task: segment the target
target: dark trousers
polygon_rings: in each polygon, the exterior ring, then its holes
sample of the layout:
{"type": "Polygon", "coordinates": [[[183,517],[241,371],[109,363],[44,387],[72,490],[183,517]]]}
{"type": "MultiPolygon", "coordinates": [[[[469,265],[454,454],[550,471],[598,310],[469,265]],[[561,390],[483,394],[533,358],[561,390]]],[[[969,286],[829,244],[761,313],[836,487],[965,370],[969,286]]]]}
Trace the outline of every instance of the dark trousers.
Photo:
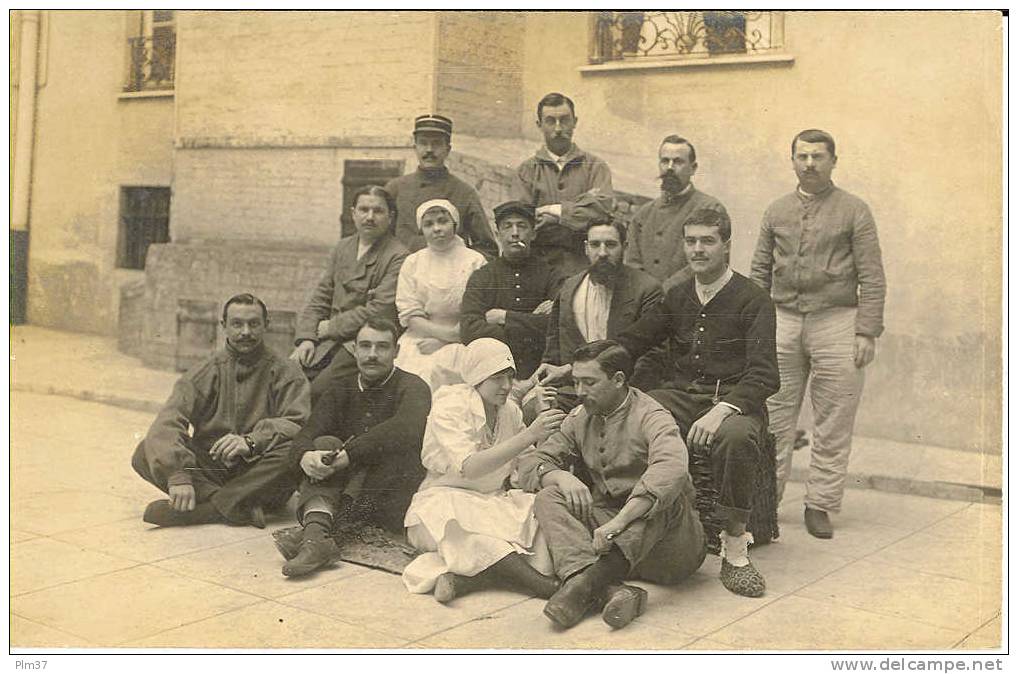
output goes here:
{"type": "MultiPolygon", "coordinates": [[[[760,415],[730,415],[720,426],[710,450],[713,479],[720,493],[718,504],[726,516],[733,511],[743,519],[747,517],[753,505],[755,476],[761,452],[766,423],[760,415]]],[[[675,389],[659,389],[648,392],[673,415],[684,439],[688,435],[691,424],[715,406],[712,393],[689,392],[675,389]]]]}
{"type": "MultiPolygon", "coordinates": [[[[612,540],[630,563],[629,577],[665,585],[675,584],[694,573],[704,561],[706,550],[702,526],[694,506],[693,488],[687,477],[682,493],[671,508],[657,512],[653,516],[636,520],[612,540]]],[[[534,510],[549,547],[556,574],[564,580],[597,561],[598,557],[593,548],[592,528],[572,514],[558,486],[543,488],[536,496],[534,510]]],[[[592,510],[596,527],[605,524],[620,511],[620,506],[595,500],[592,510]]]]}
{"type": "MultiPolygon", "coordinates": [[[[293,493],[298,483],[299,476],[292,463],[290,440],[279,442],[262,453],[256,461],[249,463],[243,461],[230,467],[212,459],[207,452],[192,450],[198,466],[190,472],[197,503],[210,502],[229,521],[244,523],[248,520],[250,508],[257,505],[273,510],[282,507],[293,493]]],[[[137,447],[132,458],[132,466],[141,477],[167,494],[168,486],[165,477],[154,475],[143,449],[143,441],[137,447]]]]}
{"type": "Polygon", "coordinates": [[[349,375],[354,374],[358,371],[355,358],[343,345],[339,343],[330,355],[325,357],[317,367],[304,369],[305,374],[311,383],[311,398],[312,406],[325,391],[335,386],[338,380],[349,375]]]}
{"type": "MultiPolygon", "coordinates": [[[[412,452],[412,456],[395,456],[374,464],[338,471],[325,480],[312,482],[305,476],[299,488],[298,519],[302,524],[306,507],[312,499],[320,498],[324,500],[337,523],[341,520],[355,519],[375,524],[393,532],[402,533],[404,516],[412,498],[424,476],[424,471],[416,452],[412,452]]],[[[342,441],[335,437],[323,436],[315,439],[314,446],[318,451],[342,448],[342,441]]]]}

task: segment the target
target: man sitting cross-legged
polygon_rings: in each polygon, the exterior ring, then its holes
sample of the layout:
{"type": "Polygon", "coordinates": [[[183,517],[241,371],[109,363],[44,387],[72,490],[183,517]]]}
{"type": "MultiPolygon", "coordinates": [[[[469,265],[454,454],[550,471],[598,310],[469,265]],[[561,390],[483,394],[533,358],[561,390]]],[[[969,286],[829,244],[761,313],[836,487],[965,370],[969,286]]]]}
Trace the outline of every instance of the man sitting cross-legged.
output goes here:
{"type": "Polygon", "coordinates": [[[183,375],[132,457],[134,471],[171,497],[148,504],[143,520],[163,527],[220,522],[265,526],[263,508],[277,509],[291,497],[298,480],[290,461],[290,442],[309,415],[309,384],[296,364],[276,355],[262,343],[268,322],[265,304],[251,294],[240,294],[229,299],[224,306],[222,324],[226,334],[226,348],[217,352],[183,375]]]}
{"type": "Polygon", "coordinates": [[[275,542],[287,561],[281,569],[285,576],[302,576],[338,558],[339,548],[329,535],[339,518],[356,518],[378,524],[392,531],[402,531],[403,516],[424,473],[420,458],[423,435],[431,403],[430,389],[421,378],[396,368],[393,363],[398,349],[396,325],[386,319],[370,318],[357,332],[354,345],[358,373],[337,379],[315,404],[309,422],[294,439],[293,452],[304,474],[297,515],[303,527],[299,537],[278,537],[275,542]]]}
{"type": "Polygon", "coordinates": [[[664,584],[677,583],[697,570],[706,556],[702,527],[694,507],[694,490],[688,470],[687,451],[672,415],[655,400],[629,384],[634,364],[628,352],[612,340],[600,340],[580,347],[573,354],[572,375],[581,404],[568,415],[558,432],[520,458],[519,481],[527,491],[538,491],[534,510],[550,549],[555,571],[563,583],[544,608],[545,615],[561,627],[572,627],[593,607],[603,606],[602,619],[613,627],[622,627],[645,610],[646,590],[621,584],[628,577],[664,584]]]}

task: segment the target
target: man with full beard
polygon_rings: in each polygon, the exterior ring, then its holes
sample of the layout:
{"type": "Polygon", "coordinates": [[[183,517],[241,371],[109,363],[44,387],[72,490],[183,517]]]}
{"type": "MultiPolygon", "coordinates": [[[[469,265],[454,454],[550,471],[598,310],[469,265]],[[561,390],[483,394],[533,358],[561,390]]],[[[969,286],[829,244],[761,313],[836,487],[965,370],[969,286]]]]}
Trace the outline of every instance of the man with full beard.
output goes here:
{"type": "Polygon", "coordinates": [[[594,201],[601,211],[590,218],[586,231],[585,251],[590,264],[588,269],[565,280],[555,302],[549,319],[545,351],[537,375],[540,380],[568,370],[573,352],[576,348],[591,341],[611,339],[658,304],[662,298],[661,284],[651,275],[622,263],[627,240],[626,228],[611,216],[610,196],[594,201]]]}
{"type": "Polygon", "coordinates": [[[715,198],[696,189],[691,181],[698,167],[695,148],[688,140],[675,134],[665,137],[659,149],[659,177],[661,181],[661,196],[643,205],[636,213],[629,228],[630,244],[627,251],[626,263],[645,271],[662,283],[665,291],[693,278],[683,248],[684,226],[692,214],[701,210],[715,210],[727,216],[726,208],[715,198]]]}

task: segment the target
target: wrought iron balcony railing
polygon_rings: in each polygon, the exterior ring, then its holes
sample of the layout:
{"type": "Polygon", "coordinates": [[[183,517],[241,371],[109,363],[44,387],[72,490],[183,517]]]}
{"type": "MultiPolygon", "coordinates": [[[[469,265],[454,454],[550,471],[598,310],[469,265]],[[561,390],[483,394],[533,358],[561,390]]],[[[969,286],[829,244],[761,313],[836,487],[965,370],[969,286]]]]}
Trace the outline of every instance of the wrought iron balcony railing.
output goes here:
{"type": "Polygon", "coordinates": [[[619,12],[603,11],[597,13],[591,63],[600,63],[638,58],[676,59],[701,58],[740,54],[751,55],[775,51],[783,49],[783,16],[781,12],[701,11],[673,11],[619,12]]]}
{"type": "Polygon", "coordinates": [[[175,41],[175,33],[167,31],[148,37],[139,37],[129,38],[130,61],[128,75],[124,90],[130,92],[173,89],[174,85],[175,41]]]}

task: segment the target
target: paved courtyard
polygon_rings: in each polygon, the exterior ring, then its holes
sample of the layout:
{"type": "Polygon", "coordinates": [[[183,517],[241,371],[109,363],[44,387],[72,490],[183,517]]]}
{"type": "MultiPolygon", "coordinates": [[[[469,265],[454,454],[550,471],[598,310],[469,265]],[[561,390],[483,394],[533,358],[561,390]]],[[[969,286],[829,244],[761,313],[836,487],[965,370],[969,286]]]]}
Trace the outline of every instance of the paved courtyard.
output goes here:
{"type": "Polygon", "coordinates": [[[281,516],[264,529],[210,525],[185,529],[155,529],[139,520],[145,504],[160,494],[132,473],[129,453],[150,423],[152,414],[67,397],[15,391],[11,399],[11,647],[16,648],[447,648],[736,650],[741,649],[869,649],[922,650],[998,648],[1001,640],[1001,507],[856,489],[848,491],[844,514],[834,519],[837,534],[831,542],[809,538],[801,525],[801,485],[792,484],[781,511],[782,538],[752,555],[769,582],[765,598],[740,599],[724,590],[717,579],[719,561],[712,555],[694,577],[674,589],[651,586],[648,612],[624,630],[613,631],[594,615],[569,631],[556,631],[541,614],[543,601],[510,592],[491,591],[468,596],[442,607],[429,596],[408,595],[397,576],[344,562],[304,580],[284,579],[269,531],[293,523],[281,516]]]}

